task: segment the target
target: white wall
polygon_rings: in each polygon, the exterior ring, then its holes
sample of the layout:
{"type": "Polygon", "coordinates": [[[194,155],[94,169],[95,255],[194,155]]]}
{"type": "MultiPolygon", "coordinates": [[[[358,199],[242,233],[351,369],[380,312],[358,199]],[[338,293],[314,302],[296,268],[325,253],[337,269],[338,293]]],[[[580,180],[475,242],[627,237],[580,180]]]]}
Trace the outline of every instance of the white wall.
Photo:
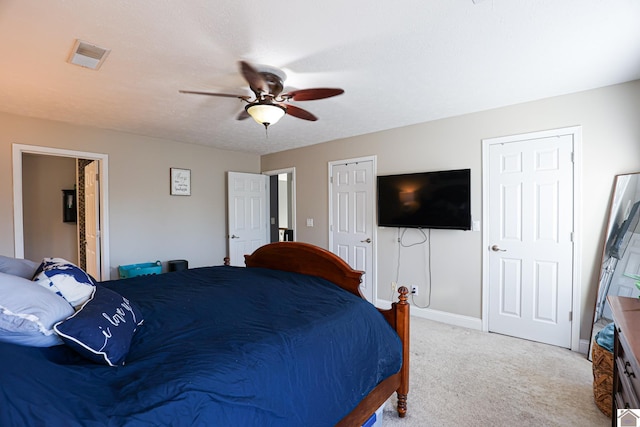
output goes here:
{"type": "Polygon", "coordinates": [[[188,259],[190,267],[221,264],[226,252],[226,171],[259,172],[259,156],[216,149],[173,141],[85,127],[0,113],[0,220],[0,255],[14,256],[12,173],[12,143],[23,144],[108,154],[109,158],[109,197],[111,277],[117,278],[117,265],[159,260],[188,259]],[[192,196],[169,196],[169,170],[170,166],[191,169],[192,196]]]}
{"type": "MultiPolygon", "coordinates": [[[[582,205],[579,209],[583,223],[581,232],[582,291],[581,339],[589,338],[609,196],[615,174],[640,171],[640,81],[562,96],[350,138],[264,156],[261,163],[262,171],[296,166],[297,214],[299,224],[305,224],[305,218],[314,218],[314,228],[300,226],[296,239],[328,247],[328,161],[376,155],[378,174],[465,168],[472,168],[472,217],[482,221],[481,168],[481,140],[488,138],[580,125],[583,129],[582,205]]],[[[481,234],[476,232],[434,230],[431,234],[433,291],[430,309],[480,319],[482,298],[481,277],[482,255],[481,234]]],[[[389,299],[391,279],[396,275],[397,245],[396,230],[379,228],[377,237],[378,257],[378,298],[389,299]]],[[[401,282],[423,284],[426,275],[424,247],[419,246],[402,252],[401,282]]],[[[422,292],[415,300],[418,305],[426,305],[428,293],[422,292]]]]}
{"type": "Polygon", "coordinates": [[[280,174],[278,180],[278,210],[279,228],[290,228],[289,223],[290,219],[289,218],[289,184],[286,178],[289,174],[280,174]],[[281,179],[284,175],[285,179],[281,179]]]}

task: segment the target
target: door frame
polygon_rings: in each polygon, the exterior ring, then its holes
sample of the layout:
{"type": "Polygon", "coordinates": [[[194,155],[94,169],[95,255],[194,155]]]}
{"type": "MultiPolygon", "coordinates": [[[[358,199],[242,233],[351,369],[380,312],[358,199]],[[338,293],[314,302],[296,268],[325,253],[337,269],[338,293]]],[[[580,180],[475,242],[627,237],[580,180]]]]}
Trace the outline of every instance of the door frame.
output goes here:
{"type": "Polygon", "coordinates": [[[373,297],[371,303],[378,306],[378,276],[377,271],[378,267],[377,258],[377,234],[378,228],[376,220],[377,190],[375,183],[377,175],[377,155],[368,156],[332,161],[328,161],[328,178],[327,182],[328,188],[328,250],[332,252],[333,244],[333,205],[332,188],[333,166],[348,163],[353,163],[367,161],[372,161],[373,183],[373,200],[372,207],[373,211],[372,236],[372,262],[371,281],[373,289],[373,297]]]}
{"type": "MultiPolygon", "coordinates": [[[[296,167],[289,167],[275,170],[263,171],[262,174],[269,176],[278,175],[284,173],[291,173],[292,185],[290,202],[291,206],[291,210],[293,230],[293,241],[297,241],[297,226],[296,203],[296,167]]],[[[269,214],[270,202],[270,196],[267,199],[267,214],[269,214]]],[[[268,220],[268,224],[270,223],[268,220]]]]}
{"type": "Polygon", "coordinates": [[[14,257],[19,258],[24,258],[24,233],[23,210],[23,164],[22,159],[24,154],[33,154],[87,159],[97,161],[99,166],[100,182],[100,210],[99,214],[101,227],[100,245],[101,257],[101,280],[110,280],[109,268],[110,264],[109,241],[109,230],[108,161],[108,155],[99,153],[87,152],[13,143],[12,147],[13,165],[13,203],[14,213],[13,217],[14,225],[14,257]]]}
{"type": "Polygon", "coordinates": [[[488,323],[489,303],[489,262],[488,249],[490,245],[489,238],[489,211],[488,195],[489,191],[489,146],[497,144],[502,144],[567,135],[571,135],[573,140],[573,237],[572,298],[571,343],[571,351],[580,351],[581,304],[582,300],[581,277],[581,204],[582,184],[581,180],[582,160],[582,126],[573,126],[569,127],[486,139],[482,139],[482,216],[483,220],[482,237],[482,330],[488,333],[489,327],[488,323]]]}

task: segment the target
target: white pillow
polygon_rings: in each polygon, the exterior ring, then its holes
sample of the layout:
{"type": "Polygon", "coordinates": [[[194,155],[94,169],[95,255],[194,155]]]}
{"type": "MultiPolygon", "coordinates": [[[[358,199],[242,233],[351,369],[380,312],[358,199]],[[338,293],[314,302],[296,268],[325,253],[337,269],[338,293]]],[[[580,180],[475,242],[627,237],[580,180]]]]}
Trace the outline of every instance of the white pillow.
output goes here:
{"type": "Polygon", "coordinates": [[[21,277],[27,279],[31,280],[33,277],[38,265],[36,262],[30,260],[24,259],[13,258],[0,255],[0,272],[21,277]]]}
{"type": "Polygon", "coordinates": [[[61,339],[55,332],[53,328],[54,324],[74,314],[74,309],[66,300],[29,280],[13,275],[0,272],[0,341],[23,345],[44,347],[61,344],[61,339]]]}
{"type": "Polygon", "coordinates": [[[41,286],[61,296],[71,304],[74,308],[78,308],[89,299],[94,289],[95,284],[90,276],[81,269],[72,263],[62,258],[45,258],[36,271],[33,281],[37,283],[41,286]]]}

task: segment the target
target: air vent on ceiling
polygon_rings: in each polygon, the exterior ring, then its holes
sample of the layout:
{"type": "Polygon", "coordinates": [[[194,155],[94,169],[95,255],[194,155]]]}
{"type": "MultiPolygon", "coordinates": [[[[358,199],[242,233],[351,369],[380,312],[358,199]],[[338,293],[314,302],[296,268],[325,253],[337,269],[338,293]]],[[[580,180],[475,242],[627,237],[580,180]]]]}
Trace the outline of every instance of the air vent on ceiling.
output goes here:
{"type": "Polygon", "coordinates": [[[77,39],[75,43],[68,61],[70,63],[84,67],[96,70],[100,67],[108,55],[110,50],[77,39]]]}

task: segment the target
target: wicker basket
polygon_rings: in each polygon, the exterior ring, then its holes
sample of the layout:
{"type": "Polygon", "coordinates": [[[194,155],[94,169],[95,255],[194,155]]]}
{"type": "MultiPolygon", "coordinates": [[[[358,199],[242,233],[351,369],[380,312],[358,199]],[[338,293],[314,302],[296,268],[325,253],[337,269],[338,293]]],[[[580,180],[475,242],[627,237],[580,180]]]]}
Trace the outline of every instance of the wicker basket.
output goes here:
{"type": "Polygon", "coordinates": [[[601,346],[594,340],[592,350],[593,389],[595,402],[598,408],[607,416],[611,418],[612,404],[613,372],[613,354],[601,346]]]}

